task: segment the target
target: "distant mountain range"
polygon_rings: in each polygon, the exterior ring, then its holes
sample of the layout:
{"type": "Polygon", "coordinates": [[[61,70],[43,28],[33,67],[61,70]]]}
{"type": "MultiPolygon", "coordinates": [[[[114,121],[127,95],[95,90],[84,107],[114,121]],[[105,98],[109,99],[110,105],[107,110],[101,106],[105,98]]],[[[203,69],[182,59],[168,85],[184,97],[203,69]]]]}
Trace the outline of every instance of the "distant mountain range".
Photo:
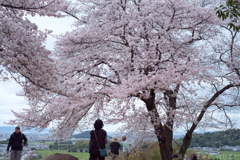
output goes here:
{"type": "MultiPolygon", "coordinates": [[[[90,131],[86,131],[81,133],[78,132],[80,131],[76,131],[73,133],[73,137],[76,138],[84,138],[88,139],[90,136],[90,131]]],[[[0,126],[0,133],[11,133],[15,131],[15,126],[0,126]]],[[[33,128],[33,129],[23,131],[23,133],[42,133],[44,134],[49,133],[50,129],[45,129],[41,132],[40,132],[33,128]]],[[[183,132],[175,132],[173,135],[174,138],[177,139],[184,137],[184,135],[187,133],[183,132]]],[[[114,132],[107,132],[108,138],[111,139],[112,139],[112,138],[114,134],[114,132]]],[[[210,131],[197,131],[194,133],[201,133],[208,132],[210,131]]],[[[121,134],[124,135],[124,133],[121,134]]],[[[117,135],[120,136],[122,135],[117,135]]]]}
{"type": "MultiPolygon", "coordinates": [[[[11,126],[0,126],[0,133],[11,133],[15,131],[15,127],[11,126]]],[[[25,133],[39,133],[39,130],[38,132],[37,130],[33,128],[34,129],[26,130],[22,131],[25,133]]],[[[45,129],[41,132],[40,133],[49,133],[50,129],[45,129]]]]}
{"type": "MultiPolygon", "coordinates": [[[[11,133],[15,131],[15,127],[11,126],[0,126],[0,133],[11,133]]],[[[86,131],[82,133],[79,133],[77,130],[75,133],[74,131],[74,136],[72,137],[77,136],[84,137],[88,135],[89,138],[90,132],[91,131],[86,131]]],[[[38,133],[40,132],[35,129],[34,128],[29,130],[24,130],[23,133],[38,133]]],[[[50,129],[45,129],[41,132],[40,133],[49,133],[50,129]]],[[[111,135],[107,137],[111,137],[112,133],[113,132],[107,132],[108,135],[111,135]]]]}
{"type": "MultiPolygon", "coordinates": [[[[208,132],[200,133],[194,133],[192,136],[192,140],[190,146],[191,147],[215,147],[219,148],[219,147],[224,145],[231,146],[235,146],[240,145],[240,129],[229,129],[225,131],[208,132]]],[[[180,140],[182,140],[181,138],[180,140]]]]}
{"type": "MultiPolygon", "coordinates": [[[[90,139],[90,132],[92,131],[86,131],[84,132],[79,134],[73,135],[73,138],[77,138],[90,139]]],[[[108,139],[112,139],[112,137],[111,136],[107,136],[108,139]]]]}

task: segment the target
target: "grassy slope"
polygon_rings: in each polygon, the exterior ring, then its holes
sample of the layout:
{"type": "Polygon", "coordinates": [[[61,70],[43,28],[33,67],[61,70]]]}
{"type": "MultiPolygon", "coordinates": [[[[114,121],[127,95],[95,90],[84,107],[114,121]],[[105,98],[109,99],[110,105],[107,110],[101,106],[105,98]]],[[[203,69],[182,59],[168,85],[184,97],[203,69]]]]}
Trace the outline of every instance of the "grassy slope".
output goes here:
{"type": "Polygon", "coordinates": [[[211,158],[218,158],[220,160],[226,160],[226,159],[230,160],[231,159],[230,156],[232,155],[234,159],[235,160],[240,160],[240,152],[236,152],[226,151],[221,151],[221,155],[210,155],[211,158]]]}
{"type": "Polygon", "coordinates": [[[28,141],[29,144],[34,143],[42,143],[39,141],[28,141]]]}
{"type": "MultiPolygon", "coordinates": [[[[42,155],[44,157],[40,160],[44,160],[48,155],[56,154],[54,153],[68,154],[72,155],[76,157],[80,160],[88,160],[89,158],[89,153],[83,153],[69,152],[66,150],[54,150],[50,152],[46,151],[37,151],[37,153],[42,155]]],[[[210,155],[211,158],[218,158],[220,160],[224,160],[228,159],[227,160],[231,159],[230,156],[233,155],[234,160],[240,160],[240,152],[233,152],[225,151],[221,151],[222,154],[220,155],[210,155]]],[[[111,157],[106,157],[106,160],[107,160],[111,157]]],[[[121,157],[120,159],[122,159],[121,157]]]]}
{"type": "Polygon", "coordinates": [[[45,144],[48,146],[52,144],[53,145],[54,145],[54,141],[45,141],[45,144]]]}

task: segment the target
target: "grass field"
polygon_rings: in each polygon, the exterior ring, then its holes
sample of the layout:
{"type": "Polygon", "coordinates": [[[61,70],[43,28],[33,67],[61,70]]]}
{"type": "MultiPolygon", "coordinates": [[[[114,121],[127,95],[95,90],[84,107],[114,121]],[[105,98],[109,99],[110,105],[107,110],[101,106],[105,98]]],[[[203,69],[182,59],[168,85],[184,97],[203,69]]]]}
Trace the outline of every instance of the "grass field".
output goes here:
{"type": "MultiPolygon", "coordinates": [[[[66,150],[51,150],[53,151],[48,152],[50,151],[37,151],[37,154],[41,154],[43,158],[40,160],[44,160],[47,156],[57,153],[64,154],[68,154],[72,155],[76,157],[80,160],[88,160],[89,158],[89,153],[70,152],[69,152],[66,150]]],[[[214,159],[216,158],[220,160],[240,160],[240,152],[221,151],[221,155],[209,155],[209,159],[214,159]]],[[[106,157],[106,160],[109,160],[110,158],[111,157],[106,157]]],[[[122,159],[121,157],[120,159],[122,159]]]]}
{"type": "Polygon", "coordinates": [[[39,141],[28,141],[29,144],[34,143],[42,143],[39,141]]]}
{"type": "Polygon", "coordinates": [[[73,152],[69,152],[66,150],[54,150],[50,152],[48,151],[37,151],[37,154],[41,154],[43,158],[40,160],[44,160],[47,156],[57,153],[64,154],[69,154],[76,157],[80,160],[88,160],[89,158],[89,153],[81,153],[73,152]]]}
{"type": "Polygon", "coordinates": [[[52,144],[53,145],[54,145],[54,141],[45,141],[45,144],[48,146],[52,144]]]}
{"type": "Polygon", "coordinates": [[[233,157],[233,160],[240,160],[240,152],[236,152],[226,151],[221,151],[221,155],[211,155],[208,157],[212,158],[216,158],[220,160],[231,160],[233,157]]]}

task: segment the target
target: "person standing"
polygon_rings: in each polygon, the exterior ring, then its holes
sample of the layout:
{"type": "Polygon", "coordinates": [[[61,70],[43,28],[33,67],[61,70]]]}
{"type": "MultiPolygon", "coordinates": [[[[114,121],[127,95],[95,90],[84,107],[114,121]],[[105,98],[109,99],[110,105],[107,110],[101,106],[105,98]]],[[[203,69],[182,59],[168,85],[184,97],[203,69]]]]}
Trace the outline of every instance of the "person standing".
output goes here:
{"type": "Polygon", "coordinates": [[[14,131],[13,133],[10,137],[7,149],[7,154],[9,153],[9,149],[11,145],[11,153],[10,160],[19,160],[21,159],[22,149],[23,151],[23,146],[26,145],[27,141],[27,140],[26,136],[22,133],[20,132],[20,128],[18,125],[15,129],[15,133],[14,131]],[[24,139],[24,143],[23,141],[24,139]]]}
{"type": "Polygon", "coordinates": [[[179,160],[178,155],[176,153],[172,158],[172,160],[179,160]]]}
{"type": "Polygon", "coordinates": [[[197,156],[194,154],[191,155],[191,160],[197,160],[197,156]]]}
{"type": "Polygon", "coordinates": [[[126,140],[126,136],[124,136],[122,137],[123,145],[123,160],[128,160],[129,155],[130,153],[130,149],[129,144],[126,140]]]}
{"type": "Polygon", "coordinates": [[[117,139],[117,137],[114,137],[111,144],[110,143],[111,152],[110,156],[111,156],[110,160],[119,160],[119,148],[121,147],[117,139]]]}
{"type": "Polygon", "coordinates": [[[105,160],[105,157],[100,156],[100,149],[98,148],[105,149],[106,147],[106,145],[104,145],[108,142],[107,138],[107,134],[106,131],[102,129],[104,125],[102,120],[98,119],[97,119],[94,124],[94,126],[95,130],[92,130],[90,133],[90,146],[89,150],[90,156],[89,160],[105,160]]]}

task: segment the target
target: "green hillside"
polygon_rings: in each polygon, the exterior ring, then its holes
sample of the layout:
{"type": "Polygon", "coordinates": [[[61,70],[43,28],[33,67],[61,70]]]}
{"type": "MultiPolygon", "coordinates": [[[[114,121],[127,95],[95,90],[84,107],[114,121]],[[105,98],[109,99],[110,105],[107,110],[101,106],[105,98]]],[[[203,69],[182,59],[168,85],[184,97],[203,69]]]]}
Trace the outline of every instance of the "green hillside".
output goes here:
{"type": "MultiPolygon", "coordinates": [[[[86,131],[85,132],[78,134],[72,136],[75,138],[79,138],[90,139],[90,131],[86,131]]],[[[112,139],[112,137],[110,136],[106,136],[109,138],[107,139],[112,139]]]]}
{"type": "MultiPolygon", "coordinates": [[[[192,141],[190,145],[190,147],[220,147],[220,145],[224,145],[233,146],[240,145],[240,129],[230,129],[230,130],[214,132],[196,133],[194,133],[192,137],[192,141]]],[[[180,140],[182,140],[181,138],[180,140]]]]}

